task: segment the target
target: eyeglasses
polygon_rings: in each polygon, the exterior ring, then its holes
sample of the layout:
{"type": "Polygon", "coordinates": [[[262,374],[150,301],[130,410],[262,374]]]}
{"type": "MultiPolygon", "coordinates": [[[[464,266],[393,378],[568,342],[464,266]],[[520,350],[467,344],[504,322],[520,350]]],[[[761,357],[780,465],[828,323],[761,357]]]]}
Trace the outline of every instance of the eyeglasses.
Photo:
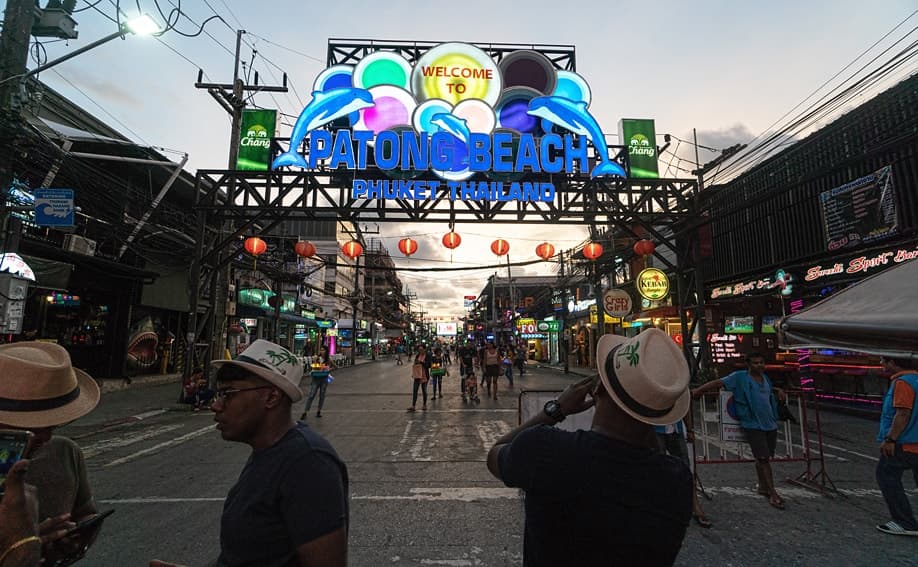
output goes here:
{"type": "Polygon", "coordinates": [[[215,390],[214,401],[219,401],[224,402],[228,400],[238,393],[257,390],[274,388],[272,386],[259,386],[261,387],[241,388],[228,388],[215,390]]]}

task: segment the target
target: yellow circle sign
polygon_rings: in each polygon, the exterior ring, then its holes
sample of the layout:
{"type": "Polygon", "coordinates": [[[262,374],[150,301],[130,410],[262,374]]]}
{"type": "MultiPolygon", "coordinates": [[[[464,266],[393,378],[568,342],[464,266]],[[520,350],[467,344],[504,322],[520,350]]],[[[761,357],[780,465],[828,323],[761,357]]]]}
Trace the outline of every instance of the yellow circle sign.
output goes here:
{"type": "Polygon", "coordinates": [[[636,282],[638,292],[643,298],[656,301],[665,298],[669,293],[669,280],[664,272],[655,268],[648,268],[641,271],[638,275],[636,282]]]}

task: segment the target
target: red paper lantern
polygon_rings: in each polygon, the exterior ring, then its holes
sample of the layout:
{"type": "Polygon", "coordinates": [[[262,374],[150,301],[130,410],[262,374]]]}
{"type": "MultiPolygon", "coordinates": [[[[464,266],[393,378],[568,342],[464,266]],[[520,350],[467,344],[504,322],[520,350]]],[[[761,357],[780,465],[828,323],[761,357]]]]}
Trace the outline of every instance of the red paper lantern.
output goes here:
{"type": "Polygon", "coordinates": [[[509,245],[507,241],[503,239],[498,239],[493,241],[491,245],[491,249],[494,254],[498,256],[503,256],[509,252],[509,245]]]}
{"type": "Polygon", "coordinates": [[[295,244],[294,249],[296,254],[302,257],[307,258],[313,257],[316,253],[316,248],[311,242],[307,241],[299,241],[295,244]]]}
{"type": "Polygon", "coordinates": [[[408,258],[418,250],[418,245],[416,241],[410,238],[404,238],[398,241],[398,247],[399,251],[403,253],[408,258]]]}
{"type": "Polygon", "coordinates": [[[603,255],[603,249],[602,245],[596,242],[590,242],[583,247],[583,253],[584,257],[590,260],[594,261],[598,258],[603,255]]]}
{"type": "Polygon", "coordinates": [[[653,254],[655,250],[655,244],[652,240],[642,239],[634,243],[633,249],[636,254],[642,256],[648,256],[653,254]]]}
{"type": "Polygon", "coordinates": [[[348,257],[353,259],[359,257],[363,252],[363,246],[357,241],[353,240],[346,243],[342,246],[342,252],[348,257]]]}
{"type": "Polygon", "coordinates": [[[555,250],[553,245],[547,242],[539,244],[536,248],[536,254],[544,260],[547,260],[554,256],[555,250]]]}
{"type": "Polygon", "coordinates": [[[244,248],[250,255],[257,256],[263,254],[267,248],[266,242],[262,239],[258,237],[250,237],[244,240],[244,248]]]}
{"type": "Polygon", "coordinates": [[[459,234],[453,231],[443,235],[442,242],[445,247],[449,249],[454,249],[458,247],[461,243],[461,238],[459,234]]]}

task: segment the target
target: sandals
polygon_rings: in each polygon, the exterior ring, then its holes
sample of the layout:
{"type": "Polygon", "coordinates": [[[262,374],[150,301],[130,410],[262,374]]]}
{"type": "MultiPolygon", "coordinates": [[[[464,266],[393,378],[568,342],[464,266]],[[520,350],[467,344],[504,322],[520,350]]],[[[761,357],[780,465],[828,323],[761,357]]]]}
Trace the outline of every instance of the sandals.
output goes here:
{"type": "Polygon", "coordinates": [[[416,409],[413,405],[406,410],[408,412],[415,412],[416,410],[416,409]]]}
{"type": "Polygon", "coordinates": [[[693,514],[692,516],[696,523],[701,527],[707,529],[711,528],[713,524],[707,517],[706,515],[702,514],[693,514]]]}

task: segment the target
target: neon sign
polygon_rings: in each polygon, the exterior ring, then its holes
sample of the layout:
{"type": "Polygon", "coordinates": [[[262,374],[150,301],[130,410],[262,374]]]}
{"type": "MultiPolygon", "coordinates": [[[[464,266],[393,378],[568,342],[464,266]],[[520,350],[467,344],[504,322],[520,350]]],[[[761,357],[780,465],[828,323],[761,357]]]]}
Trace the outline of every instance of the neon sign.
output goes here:
{"type": "Polygon", "coordinates": [[[320,73],[313,84],[313,97],[298,118],[291,134],[289,148],[272,162],[272,169],[286,167],[364,170],[373,165],[394,179],[386,180],[354,179],[350,196],[355,199],[432,199],[502,201],[552,201],[555,196],[554,184],[518,182],[523,173],[589,172],[590,177],[627,176],[623,167],[610,158],[603,131],[588,109],[592,95],[586,81],[574,72],[556,69],[550,60],[536,51],[522,50],[510,53],[497,63],[481,49],[464,43],[442,43],[423,54],[413,66],[397,53],[379,51],[366,56],[355,65],[334,65],[320,73]],[[427,170],[433,173],[440,181],[414,181],[427,170]],[[468,181],[477,173],[485,173],[492,181],[468,181]],[[320,129],[333,122],[340,124],[346,121],[349,128],[320,129]],[[592,166],[587,145],[593,146],[597,163],[592,166]],[[305,140],[306,151],[299,154],[305,140]]]}

